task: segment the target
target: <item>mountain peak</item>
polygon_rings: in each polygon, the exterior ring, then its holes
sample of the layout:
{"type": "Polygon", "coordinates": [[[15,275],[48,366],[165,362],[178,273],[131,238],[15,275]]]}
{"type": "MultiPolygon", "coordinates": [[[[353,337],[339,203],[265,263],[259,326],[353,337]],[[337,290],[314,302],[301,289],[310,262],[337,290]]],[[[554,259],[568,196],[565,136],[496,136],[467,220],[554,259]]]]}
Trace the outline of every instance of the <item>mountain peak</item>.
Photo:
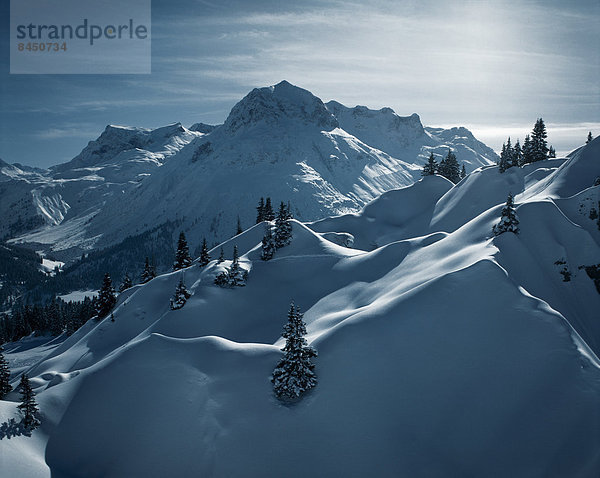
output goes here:
{"type": "Polygon", "coordinates": [[[329,112],[321,100],[308,91],[283,80],[279,83],[272,86],[254,89],[239,102],[235,105],[225,123],[226,129],[231,132],[263,124],[273,127],[286,123],[293,122],[328,130],[338,127],[338,123],[334,116],[329,112]]]}

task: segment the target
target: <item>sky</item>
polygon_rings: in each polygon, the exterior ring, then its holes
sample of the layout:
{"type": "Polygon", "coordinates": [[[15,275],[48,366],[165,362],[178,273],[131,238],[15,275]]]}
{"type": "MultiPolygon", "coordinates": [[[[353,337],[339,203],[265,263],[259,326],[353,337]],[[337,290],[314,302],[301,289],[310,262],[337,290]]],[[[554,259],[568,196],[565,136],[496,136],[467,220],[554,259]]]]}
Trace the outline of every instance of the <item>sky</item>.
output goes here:
{"type": "MultiPolygon", "coordinates": [[[[537,118],[543,117],[548,129],[548,140],[561,155],[583,144],[589,130],[596,137],[600,131],[600,0],[573,1],[503,1],[399,0],[351,1],[315,0],[288,2],[264,0],[153,0],[151,22],[151,74],[63,74],[41,75],[9,74],[9,0],[0,0],[0,159],[43,168],[72,159],[110,123],[151,128],[175,122],[188,126],[196,122],[215,124],[223,122],[234,105],[253,88],[275,84],[284,79],[311,92],[325,101],[334,99],[348,106],[363,105],[377,109],[388,106],[402,116],[418,113],[425,126],[465,126],[497,152],[508,136],[515,140],[530,132],[537,118]]],[[[95,0],[113,7],[116,1],[95,0]]]]}

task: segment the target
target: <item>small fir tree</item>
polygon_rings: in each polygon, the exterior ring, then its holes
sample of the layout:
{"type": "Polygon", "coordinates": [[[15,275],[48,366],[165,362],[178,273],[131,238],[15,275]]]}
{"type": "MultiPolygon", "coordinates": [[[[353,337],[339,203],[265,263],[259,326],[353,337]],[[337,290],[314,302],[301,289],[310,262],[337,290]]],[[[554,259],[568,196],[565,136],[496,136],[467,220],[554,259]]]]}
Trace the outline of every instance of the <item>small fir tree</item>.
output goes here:
{"type": "Polygon", "coordinates": [[[267,196],[264,211],[264,217],[263,215],[264,220],[268,221],[272,221],[276,218],[275,217],[274,211],[271,202],[271,198],[267,196]]]}
{"type": "Polygon", "coordinates": [[[199,264],[202,268],[203,267],[210,263],[211,259],[208,248],[206,239],[204,237],[203,241],[199,260],[199,264]]]}
{"type": "Polygon", "coordinates": [[[512,146],[510,136],[506,142],[508,143],[503,144],[503,145],[500,157],[499,166],[499,172],[502,173],[514,165],[515,161],[515,154],[514,149],[512,146]]]}
{"type": "Polygon", "coordinates": [[[441,161],[438,170],[439,174],[445,177],[454,183],[458,183],[460,179],[460,168],[455,154],[449,149],[447,156],[441,161]]]}
{"type": "Polygon", "coordinates": [[[102,286],[99,292],[96,307],[99,319],[107,316],[116,304],[116,294],[109,274],[107,272],[104,277],[102,286]]]}
{"type": "Polygon", "coordinates": [[[220,263],[224,262],[225,259],[224,254],[224,250],[222,246],[220,248],[220,252],[219,257],[217,262],[220,263]]]}
{"type": "Polygon", "coordinates": [[[544,122],[542,118],[538,118],[534,126],[533,131],[531,136],[532,148],[532,156],[533,162],[544,160],[548,157],[548,149],[546,140],[547,136],[546,128],[544,122]]]}
{"type": "Polygon", "coordinates": [[[258,224],[266,219],[264,217],[265,211],[265,206],[264,199],[262,196],[257,207],[257,211],[256,224],[258,224]]]}
{"type": "Polygon", "coordinates": [[[522,167],[524,163],[523,160],[523,153],[520,144],[519,139],[517,139],[513,151],[513,155],[512,166],[517,167],[522,167]]]}
{"type": "Polygon", "coordinates": [[[550,145],[548,151],[548,158],[556,158],[556,152],[552,145],[550,145]]]}
{"type": "Polygon", "coordinates": [[[143,271],[141,277],[141,281],[142,283],[146,283],[153,279],[156,275],[155,269],[153,265],[150,264],[148,257],[145,258],[145,263],[143,271]]]}
{"type": "Polygon", "coordinates": [[[192,264],[192,259],[189,252],[189,249],[185,235],[183,231],[181,231],[179,236],[177,249],[175,261],[173,265],[173,270],[179,270],[188,267],[192,264]]]}
{"type": "Polygon", "coordinates": [[[23,374],[21,377],[20,387],[21,399],[21,403],[18,407],[23,415],[23,423],[26,429],[31,431],[39,426],[40,422],[38,418],[38,409],[35,400],[35,394],[31,386],[27,375],[23,374]]]}
{"type": "Polygon", "coordinates": [[[500,222],[493,227],[493,233],[497,236],[505,232],[512,232],[518,235],[519,231],[519,221],[515,211],[513,195],[509,193],[506,204],[502,209],[500,222]]]}
{"type": "Polygon", "coordinates": [[[214,281],[217,286],[224,287],[237,287],[245,286],[248,273],[239,265],[239,257],[237,245],[235,245],[233,251],[233,257],[232,264],[228,268],[217,275],[214,281]]]}
{"type": "Polygon", "coordinates": [[[3,349],[0,345],[0,400],[4,399],[4,398],[12,389],[9,382],[10,378],[10,372],[7,360],[6,359],[3,354],[3,349]]]}
{"type": "Polygon", "coordinates": [[[503,143],[499,161],[498,164],[498,169],[500,173],[504,173],[508,168],[508,163],[507,154],[506,143],[503,143]]]}
{"type": "Polygon", "coordinates": [[[276,249],[275,241],[272,232],[270,223],[265,226],[265,234],[262,240],[262,248],[261,259],[265,261],[272,259],[276,249]]]}
{"type": "Polygon", "coordinates": [[[292,302],[288,315],[288,321],[284,328],[282,336],[286,339],[286,343],[282,350],[284,354],[274,370],[271,379],[276,397],[285,402],[298,400],[303,394],[317,385],[317,379],[311,359],[318,355],[313,347],[309,346],[305,338],[306,332],[306,325],[303,320],[303,316],[292,302]]]}
{"type": "Polygon", "coordinates": [[[238,214],[237,218],[236,235],[242,234],[243,230],[240,219],[240,218],[238,214]]]}
{"type": "Polygon", "coordinates": [[[462,167],[460,176],[461,180],[465,178],[467,174],[466,173],[465,165],[463,164],[462,163],[462,167]]]}
{"type": "Polygon", "coordinates": [[[126,272],[125,275],[121,284],[119,288],[119,292],[123,292],[133,286],[132,280],[130,278],[126,272]]]}
{"type": "Polygon", "coordinates": [[[422,171],[420,175],[425,176],[435,175],[437,171],[438,167],[437,163],[433,154],[433,152],[431,152],[427,162],[424,166],[422,171]]]}
{"type": "Polygon", "coordinates": [[[589,144],[593,139],[593,137],[591,131],[589,131],[588,134],[586,142],[586,144],[589,144]]]}
{"type": "Polygon", "coordinates": [[[276,248],[280,248],[290,244],[292,236],[292,227],[289,221],[291,218],[291,214],[288,207],[282,201],[280,205],[275,223],[274,241],[276,248]]]}
{"type": "Polygon", "coordinates": [[[529,135],[526,135],[525,138],[522,149],[523,159],[523,164],[528,164],[534,162],[534,159],[533,146],[529,135]]]}
{"type": "Polygon", "coordinates": [[[187,289],[185,285],[183,275],[182,276],[176,288],[175,293],[173,297],[170,301],[170,307],[173,311],[181,308],[185,305],[186,301],[190,298],[191,294],[187,289]]]}

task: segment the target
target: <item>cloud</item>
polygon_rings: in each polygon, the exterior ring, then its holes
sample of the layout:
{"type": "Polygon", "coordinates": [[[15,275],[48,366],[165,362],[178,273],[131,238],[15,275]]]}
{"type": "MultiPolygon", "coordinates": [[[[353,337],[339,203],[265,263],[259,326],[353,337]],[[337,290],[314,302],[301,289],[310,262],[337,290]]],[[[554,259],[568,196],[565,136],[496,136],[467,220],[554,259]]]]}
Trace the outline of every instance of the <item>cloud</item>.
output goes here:
{"type": "Polygon", "coordinates": [[[38,139],[45,140],[52,140],[70,138],[82,138],[91,139],[96,137],[99,135],[99,131],[91,125],[82,125],[70,124],[57,127],[54,127],[34,132],[32,136],[38,139]]]}

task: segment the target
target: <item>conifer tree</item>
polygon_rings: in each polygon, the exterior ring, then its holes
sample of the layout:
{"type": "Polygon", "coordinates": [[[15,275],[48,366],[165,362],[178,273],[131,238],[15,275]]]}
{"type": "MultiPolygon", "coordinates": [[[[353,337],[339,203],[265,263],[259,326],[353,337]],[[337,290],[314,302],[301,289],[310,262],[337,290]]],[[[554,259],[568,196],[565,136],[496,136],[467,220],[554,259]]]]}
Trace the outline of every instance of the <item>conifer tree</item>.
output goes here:
{"type": "Polygon", "coordinates": [[[447,155],[441,162],[438,170],[439,174],[445,177],[451,181],[456,184],[460,181],[460,171],[459,164],[455,155],[450,148],[447,155]]]}
{"type": "Polygon", "coordinates": [[[556,158],[556,152],[552,145],[550,145],[548,151],[548,158],[556,158]]]}
{"type": "Polygon", "coordinates": [[[241,286],[245,285],[245,281],[247,276],[247,272],[243,269],[241,267],[239,263],[239,255],[237,245],[234,245],[233,254],[233,258],[232,263],[229,269],[229,273],[230,285],[235,286],[241,286]]]}
{"type": "Polygon", "coordinates": [[[234,245],[232,264],[224,271],[218,274],[214,280],[215,284],[221,287],[226,287],[245,286],[248,273],[239,265],[239,255],[237,245],[234,245]]]}
{"type": "Polygon", "coordinates": [[[506,204],[503,208],[501,214],[501,218],[499,223],[493,226],[493,233],[497,236],[505,232],[512,232],[518,235],[519,231],[519,221],[515,211],[513,195],[509,193],[506,204]]]}
{"type": "Polygon", "coordinates": [[[3,354],[3,349],[0,345],[0,400],[4,399],[4,398],[12,389],[9,382],[10,378],[10,372],[7,360],[6,359],[3,354]]]}
{"type": "Polygon", "coordinates": [[[534,160],[533,148],[531,140],[529,135],[526,135],[525,138],[522,149],[523,159],[523,164],[528,164],[533,162],[534,160]]]}
{"type": "Polygon", "coordinates": [[[238,214],[237,218],[236,235],[238,235],[242,233],[243,231],[243,227],[242,229],[240,218],[238,214]]]}
{"type": "Polygon", "coordinates": [[[546,128],[542,118],[538,118],[533,129],[531,138],[532,146],[532,156],[533,162],[544,160],[548,157],[548,149],[546,140],[547,136],[546,128]]]}
{"type": "Polygon", "coordinates": [[[23,374],[21,377],[20,387],[21,399],[21,403],[18,407],[23,415],[23,423],[27,430],[33,430],[39,426],[40,422],[37,416],[38,412],[37,405],[35,401],[35,394],[31,386],[27,375],[23,374]]]}
{"type": "Polygon", "coordinates": [[[121,284],[119,288],[119,291],[120,293],[132,287],[133,285],[132,281],[126,272],[125,275],[121,284]]]}
{"type": "Polygon", "coordinates": [[[506,144],[503,144],[502,150],[500,155],[499,168],[499,172],[502,173],[514,165],[515,159],[515,153],[513,148],[511,144],[511,140],[509,136],[506,144]]]}
{"type": "Polygon", "coordinates": [[[271,380],[273,384],[274,392],[278,399],[285,401],[296,401],[305,393],[317,385],[317,379],[311,359],[317,356],[315,349],[307,344],[305,337],[306,333],[306,327],[299,309],[292,302],[288,315],[288,321],[284,328],[282,336],[286,339],[286,343],[282,350],[284,354],[274,370],[271,380]]]}
{"type": "Polygon", "coordinates": [[[98,297],[96,308],[98,315],[99,319],[106,317],[116,304],[116,297],[115,290],[112,284],[112,281],[109,274],[106,273],[103,280],[103,284],[99,292],[98,297]]]}
{"type": "Polygon", "coordinates": [[[220,263],[224,262],[224,260],[225,260],[223,247],[221,245],[220,250],[220,254],[217,262],[220,263]]]}
{"type": "Polygon", "coordinates": [[[271,202],[271,198],[267,196],[264,210],[264,214],[263,219],[267,221],[271,221],[275,219],[275,216],[271,202]]]}
{"type": "Polygon", "coordinates": [[[500,173],[504,173],[508,168],[508,157],[507,152],[506,143],[503,143],[499,161],[498,164],[498,168],[500,173]]]}
{"type": "Polygon", "coordinates": [[[275,227],[274,240],[276,248],[280,248],[290,244],[292,236],[292,227],[289,221],[291,218],[291,214],[288,208],[282,201],[280,205],[275,223],[275,227]]]}
{"type": "Polygon", "coordinates": [[[586,142],[586,144],[590,143],[593,139],[593,137],[591,131],[589,131],[588,134],[586,142]]]}
{"type": "Polygon", "coordinates": [[[258,224],[263,221],[264,221],[265,207],[264,199],[262,196],[257,207],[257,211],[256,224],[258,224]]]}
{"type": "Polygon", "coordinates": [[[265,228],[265,234],[262,240],[262,247],[261,260],[267,261],[271,259],[275,253],[276,247],[270,224],[267,224],[265,228]]]}
{"type": "Polygon", "coordinates": [[[177,249],[175,261],[173,265],[173,270],[179,270],[188,267],[192,264],[192,259],[189,252],[189,249],[185,235],[183,231],[181,231],[179,236],[177,249]]]}
{"type": "Polygon", "coordinates": [[[467,174],[466,173],[465,165],[463,163],[462,166],[460,177],[461,180],[465,178],[467,174]]]}
{"type": "Polygon", "coordinates": [[[437,163],[433,154],[433,152],[431,152],[427,162],[424,166],[422,171],[421,174],[423,176],[435,175],[437,171],[438,167],[437,163]]]}
{"type": "Polygon", "coordinates": [[[518,138],[513,149],[513,151],[512,166],[517,167],[522,167],[523,165],[523,153],[520,144],[519,140],[518,138]]]}
{"type": "Polygon", "coordinates": [[[187,289],[184,282],[183,273],[178,284],[176,287],[175,293],[173,297],[170,301],[170,309],[175,310],[182,308],[191,295],[191,294],[187,289]]]}
{"type": "Polygon", "coordinates": [[[448,171],[447,173],[446,159],[444,156],[440,161],[437,168],[437,174],[447,178],[447,177],[448,171]]]}
{"type": "Polygon", "coordinates": [[[206,239],[204,237],[203,241],[199,260],[199,264],[202,268],[203,267],[210,263],[211,259],[208,248],[206,239]]]}
{"type": "Polygon", "coordinates": [[[155,269],[150,263],[148,257],[145,258],[145,263],[143,271],[141,277],[141,281],[142,283],[146,283],[153,279],[156,275],[155,269]]]}

